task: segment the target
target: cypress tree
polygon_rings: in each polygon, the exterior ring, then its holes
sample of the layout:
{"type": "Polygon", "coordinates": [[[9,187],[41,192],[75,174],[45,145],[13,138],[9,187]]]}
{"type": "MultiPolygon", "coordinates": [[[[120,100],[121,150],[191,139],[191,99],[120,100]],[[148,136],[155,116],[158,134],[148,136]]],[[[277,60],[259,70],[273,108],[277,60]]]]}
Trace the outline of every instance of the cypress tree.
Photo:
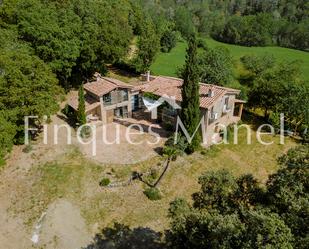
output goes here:
{"type": "MultiPolygon", "coordinates": [[[[192,136],[198,126],[200,119],[200,112],[199,105],[200,107],[199,92],[199,71],[197,57],[197,43],[195,35],[189,38],[189,43],[187,51],[186,59],[186,63],[182,73],[183,80],[184,80],[182,88],[182,101],[181,108],[182,106],[181,117],[182,121],[190,136],[192,136]]],[[[194,137],[192,141],[188,146],[187,153],[192,153],[199,147],[201,140],[201,135],[198,131],[194,137]]]]}
{"type": "Polygon", "coordinates": [[[79,89],[78,96],[78,104],[77,117],[77,121],[79,126],[86,124],[86,116],[85,105],[85,101],[83,85],[81,85],[79,89]]]}

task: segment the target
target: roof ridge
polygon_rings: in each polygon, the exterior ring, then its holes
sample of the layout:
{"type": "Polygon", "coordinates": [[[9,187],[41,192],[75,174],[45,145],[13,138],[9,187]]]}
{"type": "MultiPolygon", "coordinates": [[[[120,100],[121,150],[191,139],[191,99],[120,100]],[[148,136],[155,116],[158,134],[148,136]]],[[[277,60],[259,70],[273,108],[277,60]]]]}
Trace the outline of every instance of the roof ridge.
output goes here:
{"type": "MultiPolygon", "coordinates": [[[[211,87],[219,88],[224,90],[228,90],[239,91],[236,89],[230,88],[217,85],[213,84],[206,83],[202,82],[199,82],[200,85],[203,85],[211,87]]],[[[168,79],[172,79],[176,80],[183,81],[183,79],[175,77],[170,76],[166,76],[160,75],[158,77],[166,78],[168,79]]]]}
{"type": "Polygon", "coordinates": [[[107,81],[108,81],[108,82],[113,84],[117,86],[119,86],[119,84],[118,84],[111,79],[113,78],[105,77],[101,77],[99,78],[107,81]]]}
{"type": "Polygon", "coordinates": [[[183,81],[183,79],[175,77],[170,76],[166,76],[160,75],[155,77],[159,77],[166,78],[168,79],[172,79],[176,80],[183,81]]]}
{"type": "Polygon", "coordinates": [[[122,81],[115,78],[105,77],[101,77],[101,79],[103,79],[119,87],[123,87],[125,86],[129,88],[131,88],[134,86],[130,84],[128,84],[122,81]],[[118,84],[117,82],[118,80],[119,82],[118,84]],[[115,81],[113,80],[116,80],[116,83],[115,81]]]}

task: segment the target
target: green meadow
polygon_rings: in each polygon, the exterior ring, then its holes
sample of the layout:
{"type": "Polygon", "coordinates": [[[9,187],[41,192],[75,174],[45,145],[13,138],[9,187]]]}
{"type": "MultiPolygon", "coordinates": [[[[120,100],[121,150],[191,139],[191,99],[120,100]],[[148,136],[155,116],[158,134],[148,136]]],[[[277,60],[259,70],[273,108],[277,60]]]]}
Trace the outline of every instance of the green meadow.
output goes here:
{"type": "MultiPolygon", "coordinates": [[[[279,47],[247,47],[235,45],[227,44],[216,41],[212,39],[206,39],[207,44],[210,48],[215,47],[222,46],[228,48],[231,54],[238,63],[240,57],[247,54],[254,54],[261,55],[267,53],[273,54],[279,61],[287,61],[300,60],[302,63],[301,69],[306,80],[309,81],[309,53],[307,52],[291,49],[279,47]]],[[[179,42],[175,48],[169,53],[160,53],[151,67],[152,74],[160,75],[177,76],[177,69],[183,65],[185,60],[186,46],[186,42],[179,42]]]]}

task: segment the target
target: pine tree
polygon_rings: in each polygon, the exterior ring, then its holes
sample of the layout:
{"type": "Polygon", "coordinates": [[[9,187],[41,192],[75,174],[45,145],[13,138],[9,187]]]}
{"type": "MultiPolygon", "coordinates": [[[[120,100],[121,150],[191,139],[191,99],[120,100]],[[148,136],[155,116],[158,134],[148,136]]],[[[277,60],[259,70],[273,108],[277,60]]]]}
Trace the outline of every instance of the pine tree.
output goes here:
{"type": "MultiPolygon", "coordinates": [[[[197,58],[197,43],[195,35],[189,38],[189,45],[187,50],[186,63],[182,73],[182,75],[184,82],[182,88],[182,105],[181,118],[184,125],[190,135],[192,136],[198,126],[200,119],[200,112],[199,105],[200,107],[199,94],[199,72],[197,58]]],[[[187,151],[188,153],[192,153],[199,147],[201,140],[201,136],[199,132],[197,132],[194,137],[192,141],[188,146],[187,151]]]]}
{"type": "Polygon", "coordinates": [[[77,121],[79,126],[86,124],[86,118],[85,105],[85,101],[83,85],[81,85],[79,89],[78,95],[78,99],[79,103],[78,104],[77,117],[77,121]]]}

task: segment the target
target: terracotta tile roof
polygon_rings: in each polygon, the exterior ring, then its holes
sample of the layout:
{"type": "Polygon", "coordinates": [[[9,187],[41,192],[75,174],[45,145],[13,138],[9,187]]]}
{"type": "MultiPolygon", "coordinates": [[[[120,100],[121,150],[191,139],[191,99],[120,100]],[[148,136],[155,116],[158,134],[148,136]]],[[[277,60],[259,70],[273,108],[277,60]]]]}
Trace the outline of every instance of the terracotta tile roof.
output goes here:
{"type": "MultiPolygon", "coordinates": [[[[174,97],[177,101],[182,102],[181,87],[184,80],[176,78],[163,76],[158,76],[153,80],[147,83],[134,87],[134,90],[139,90],[143,92],[150,92],[156,95],[161,96],[166,95],[170,97],[174,97]]],[[[223,87],[215,85],[200,83],[200,108],[208,108],[212,106],[219,98],[228,93],[235,94],[239,94],[240,91],[235,89],[223,87]],[[213,92],[213,96],[211,97],[208,95],[210,88],[213,92]]]]}
{"type": "Polygon", "coordinates": [[[119,80],[114,79],[106,77],[98,77],[96,81],[84,84],[84,88],[85,90],[94,94],[99,97],[104,95],[113,90],[117,88],[126,88],[128,89],[133,88],[129,85],[124,83],[119,80]]]}
{"type": "MultiPolygon", "coordinates": [[[[87,112],[99,106],[100,106],[100,102],[91,96],[86,94],[85,97],[85,106],[86,112],[87,112]]],[[[72,107],[75,110],[79,109],[78,108],[78,92],[73,92],[68,102],[68,105],[72,107]]]]}

